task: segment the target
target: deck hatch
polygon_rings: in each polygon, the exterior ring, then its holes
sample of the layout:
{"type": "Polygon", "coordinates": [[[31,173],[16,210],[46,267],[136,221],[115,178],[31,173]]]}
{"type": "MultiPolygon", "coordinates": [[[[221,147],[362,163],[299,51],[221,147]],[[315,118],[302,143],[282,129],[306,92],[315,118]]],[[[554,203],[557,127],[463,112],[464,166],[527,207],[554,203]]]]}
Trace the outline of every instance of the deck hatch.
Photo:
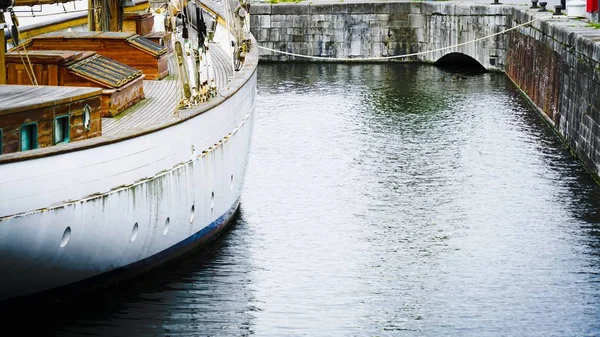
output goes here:
{"type": "Polygon", "coordinates": [[[78,75],[93,81],[115,88],[120,87],[138,77],[142,75],[142,71],[137,69],[96,54],[96,55],[90,57],[68,67],[69,70],[78,75]]]}
{"type": "Polygon", "coordinates": [[[148,52],[155,56],[159,56],[164,54],[167,52],[167,48],[159,44],[155,43],[155,42],[144,37],[139,35],[136,35],[126,40],[131,44],[136,47],[148,52]]]}

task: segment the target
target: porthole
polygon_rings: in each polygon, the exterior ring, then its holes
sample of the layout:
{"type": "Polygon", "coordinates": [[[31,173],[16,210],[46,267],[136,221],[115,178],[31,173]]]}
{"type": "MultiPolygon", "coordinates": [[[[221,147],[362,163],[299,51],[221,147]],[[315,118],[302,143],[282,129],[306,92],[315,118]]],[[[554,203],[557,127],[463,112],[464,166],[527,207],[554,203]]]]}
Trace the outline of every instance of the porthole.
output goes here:
{"type": "Polygon", "coordinates": [[[195,207],[193,204],[191,208],[190,223],[193,223],[195,214],[195,207]]]}
{"type": "Polygon", "coordinates": [[[89,105],[85,105],[85,106],[83,109],[83,124],[85,131],[89,131],[91,127],[91,109],[89,105]]]}
{"type": "Polygon", "coordinates": [[[68,227],[64,230],[60,243],[60,246],[61,248],[66,246],[68,243],[70,239],[71,233],[71,229],[72,228],[68,227]]]}
{"type": "Polygon", "coordinates": [[[170,225],[170,219],[171,218],[167,217],[165,223],[164,229],[163,231],[163,235],[166,235],[168,233],[170,225]]]}
{"type": "Polygon", "coordinates": [[[130,239],[131,243],[132,242],[136,239],[138,232],[138,223],[135,223],[133,227],[130,239]]]}

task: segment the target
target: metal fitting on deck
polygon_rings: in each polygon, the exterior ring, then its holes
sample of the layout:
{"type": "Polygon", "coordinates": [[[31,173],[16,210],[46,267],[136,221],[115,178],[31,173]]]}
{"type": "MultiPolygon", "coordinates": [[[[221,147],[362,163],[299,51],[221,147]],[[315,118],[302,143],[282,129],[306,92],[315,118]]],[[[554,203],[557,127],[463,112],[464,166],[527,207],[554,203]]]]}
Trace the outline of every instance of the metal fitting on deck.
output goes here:
{"type": "Polygon", "coordinates": [[[554,16],[555,15],[563,15],[563,13],[561,11],[563,7],[561,7],[563,6],[559,4],[554,6],[555,10],[554,16]]]}
{"type": "Polygon", "coordinates": [[[546,8],[547,2],[543,1],[545,2],[539,2],[540,7],[542,7],[537,11],[540,12],[547,12],[548,10],[546,8]]]}
{"type": "Polygon", "coordinates": [[[538,4],[538,0],[531,0],[532,6],[529,8],[534,9],[535,9],[539,8],[537,4],[538,4]]]}

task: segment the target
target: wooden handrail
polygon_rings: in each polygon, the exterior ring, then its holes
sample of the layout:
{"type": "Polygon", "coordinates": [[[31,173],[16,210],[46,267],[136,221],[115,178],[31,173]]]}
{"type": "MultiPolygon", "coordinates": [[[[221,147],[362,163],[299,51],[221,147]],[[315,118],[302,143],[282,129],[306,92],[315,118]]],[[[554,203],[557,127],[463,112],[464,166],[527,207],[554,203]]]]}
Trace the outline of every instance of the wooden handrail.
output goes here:
{"type": "Polygon", "coordinates": [[[14,0],[14,6],[27,6],[44,5],[62,3],[73,2],[77,0],[14,0]]]}

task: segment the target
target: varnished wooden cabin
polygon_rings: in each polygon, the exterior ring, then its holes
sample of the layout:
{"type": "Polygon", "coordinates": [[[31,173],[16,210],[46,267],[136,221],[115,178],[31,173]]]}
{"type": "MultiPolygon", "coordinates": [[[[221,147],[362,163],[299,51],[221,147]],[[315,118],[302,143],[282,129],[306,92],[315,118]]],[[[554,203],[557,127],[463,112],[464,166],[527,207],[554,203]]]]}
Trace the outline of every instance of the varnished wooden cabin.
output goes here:
{"type": "Polygon", "coordinates": [[[154,18],[152,14],[146,11],[137,11],[133,12],[124,12],[123,32],[132,32],[137,34],[141,36],[146,36],[151,33],[154,25],[154,18]]]}
{"type": "MultiPolygon", "coordinates": [[[[37,85],[64,86],[97,87],[102,88],[102,117],[114,117],[144,98],[143,81],[144,76],[140,70],[136,69],[89,51],[40,50],[28,51],[27,56],[32,67],[37,85]]],[[[6,54],[7,84],[33,85],[31,76],[26,70],[26,66],[22,61],[24,56],[22,52],[13,51],[6,54]]]]}
{"type": "Polygon", "coordinates": [[[156,79],[161,79],[165,77],[169,74],[168,67],[167,48],[160,45],[144,37],[132,32],[53,32],[40,35],[32,38],[24,43],[27,50],[64,50],[93,51],[103,56],[137,69],[141,70],[149,80],[156,79]]]}
{"type": "MultiPolygon", "coordinates": [[[[161,80],[169,74],[168,53],[172,51],[171,32],[152,32],[154,20],[151,14],[144,10],[121,13],[121,0],[110,0],[110,11],[89,11],[88,16],[88,31],[57,31],[31,37],[5,53],[1,46],[5,45],[4,37],[0,36],[0,145],[0,154],[30,150],[100,136],[102,132],[102,117],[113,117],[145,98],[144,80],[161,80]],[[122,15],[123,20],[105,19],[122,15]]],[[[15,0],[14,4],[31,5],[56,2],[54,0],[15,0]]],[[[0,0],[0,20],[5,16],[3,12],[14,3],[5,3],[0,0]]]]}
{"type": "Polygon", "coordinates": [[[102,95],[102,90],[97,88],[6,85],[1,85],[0,90],[0,153],[3,154],[40,148],[67,143],[74,141],[100,136],[102,132],[101,118],[100,114],[102,95]]]}

